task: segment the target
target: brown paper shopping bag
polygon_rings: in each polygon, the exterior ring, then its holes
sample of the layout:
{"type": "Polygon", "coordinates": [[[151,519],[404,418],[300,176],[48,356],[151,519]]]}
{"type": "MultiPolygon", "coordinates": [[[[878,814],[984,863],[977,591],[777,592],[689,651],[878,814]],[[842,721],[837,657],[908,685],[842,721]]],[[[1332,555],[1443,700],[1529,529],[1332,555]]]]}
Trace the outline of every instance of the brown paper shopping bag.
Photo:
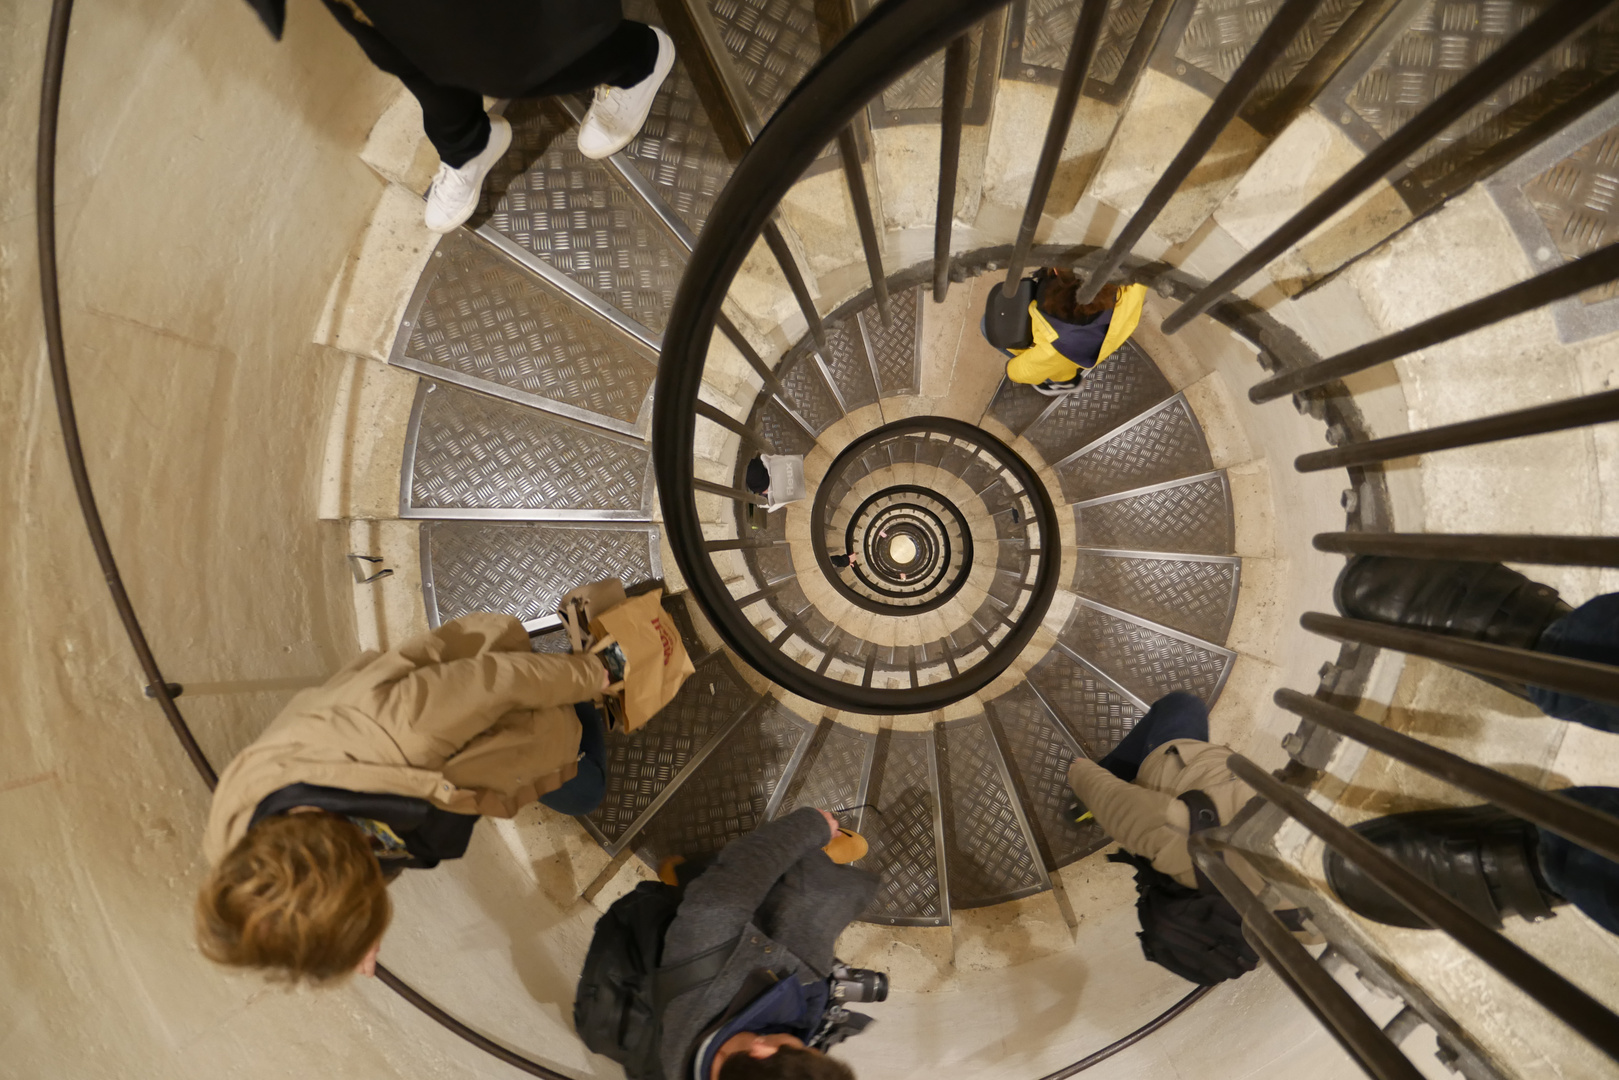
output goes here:
{"type": "Polygon", "coordinates": [[[633,731],[644,725],[673,698],[683,683],[695,670],[673,621],[661,605],[662,589],[656,589],[606,610],[591,622],[590,629],[596,640],[590,651],[597,652],[617,642],[626,660],[623,683],[611,689],[621,696],[622,727],[627,731],[633,731]]]}
{"type": "Polygon", "coordinates": [[[573,652],[586,652],[595,644],[589,625],[604,612],[625,602],[626,594],[622,581],[617,578],[610,578],[577,587],[565,595],[560,602],[558,613],[561,617],[573,652]]]}

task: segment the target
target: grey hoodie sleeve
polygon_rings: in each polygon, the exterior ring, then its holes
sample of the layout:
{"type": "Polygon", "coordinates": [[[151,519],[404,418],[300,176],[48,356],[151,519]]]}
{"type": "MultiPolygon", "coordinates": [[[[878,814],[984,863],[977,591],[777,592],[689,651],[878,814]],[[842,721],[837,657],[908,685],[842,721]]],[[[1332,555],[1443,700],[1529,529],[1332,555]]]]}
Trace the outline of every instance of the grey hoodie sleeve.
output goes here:
{"type": "Polygon", "coordinates": [[[736,937],[748,925],[778,879],[806,854],[827,844],[832,836],[825,818],[817,809],[805,807],[765,825],[729,844],[690,885],[664,940],[663,964],[677,964],[736,937]]]}

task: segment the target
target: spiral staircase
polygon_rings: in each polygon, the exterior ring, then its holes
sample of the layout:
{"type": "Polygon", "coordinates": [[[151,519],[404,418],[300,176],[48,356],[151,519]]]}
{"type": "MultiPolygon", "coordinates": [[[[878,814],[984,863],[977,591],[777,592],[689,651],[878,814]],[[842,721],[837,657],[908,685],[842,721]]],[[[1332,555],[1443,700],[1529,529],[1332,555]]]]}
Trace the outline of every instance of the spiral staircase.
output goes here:
{"type": "MultiPolygon", "coordinates": [[[[1068,763],[1106,754],[1161,694],[1187,689],[1213,708],[1215,733],[1351,821],[1371,811],[1345,794],[1366,777],[1360,749],[1319,726],[1267,713],[1270,690],[1309,686],[1323,700],[1376,712],[1397,695],[1403,660],[1338,628],[1288,636],[1278,616],[1329,608],[1335,558],[1303,550],[1310,532],[1325,551],[1424,517],[1412,476],[1374,456],[1295,475],[1259,453],[1338,454],[1448,410],[1417,402],[1424,383],[1363,377],[1298,386],[1293,409],[1239,405],[1231,388],[1303,378],[1326,356],[1445,307],[1396,295],[1348,312],[1344,279],[1428,256],[1486,186],[1530,270],[1575,263],[1610,236],[1619,17],[1542,0],[1108,0],[941,1],[939,18],[961,33],[914,45],[916,63],[860,68],[879,32],[927,5],[803,0],[627,2],[626,15],[669,28],[682,54],[640,137],[608,162],[583,160],[572,144],[583,101],[516,101],[503,106],[516,135],[471,224],[402,261],[368,238],[392,346],[370,352],[411,383],[408,405],[369,430],[343,428],[371,476],[397,477],[397,513],[352,513],[334,496],[331,517],[390,519],[404,529],[350,528],[352,545],[419,565],[359,585],[379,645],[474,610],[508,611],[524,620],[538,651],[567,649],[554,610],[565,591],[605,576],[662,588],[697,671],[653,724],[609,739],[609,789],[601,808],[572,824],[539,809],[496,828],[514,852],[563,851],[574,861],[565,896],[603,906],[670,854],[699,855],[801,805],[829,808],[872,841],[865,864],[885,882],[847,959],[883,967],[891,942],[935,941],[989,909],[1072,928],[1088,917],[1075,882],[1109,838],[1072,817],[1068,763]],[[1001,378],[1003,358],[978,337],[978,316],[1010,266],[1063,265],[1152,288],[1141,331],[1070,396],[1049,398],[1001,378]],[[1374,158],[1471,71],[1557,16],[1566,22],[1512,82],[1384,170],[1388,179],[1318,232],[1286,244],[1257,283],[1209,286],[1346,169],[1374,158]],[[743,484],[748,461],[760,452],[805,456],[809,497],[773,511],[743,484]],[[816,92],[859,113],[771,162],[748,146],[814,113],[816,92]],[[1117,241],[1178,148],[1207,135],[1203,151],[1130,244],[1117,241]],[[1245,79],[1230,125],[1203,132],[1198,120],[1245,79]],[[1034,163],[1052,106],[1073,112],[1034,163]],[[835,60],[865,80],[825,89],[835,60]],[[371,452],[403,443],[398,461],[371,452]]],[[[1456,987],[1454,957],[1359,924],[1320,891],[1307,836],[1272,806],[1244,815],[1227,837],[1277,856],[1271,893],[1306,906],[1331,945],[1318,962],[1400,1002],[1377,1021],[1394,1044],[1426,1024],[1443,1063],[1471,1078],[1619,1075],[1599,1049],[1567,1050],[1556,1021],[1501,1016],[1502,987],[1456,987]]],[[[408,101],[380,125],[367,159],[402,191],[424,186],[408,101]]],[[[1566,300],[1552,315],[1561,346],[1619,328],[1609,285],[1566,300]]],[[[1322,1013],[1295,970],[1265,954],[1283,981],[1322,1013]]],[[[1451,507],[1426,519],[1457,530],[1478,507],[1451,507]]],[[[343,347],[341,318],[321,331],[343,347]]]]}

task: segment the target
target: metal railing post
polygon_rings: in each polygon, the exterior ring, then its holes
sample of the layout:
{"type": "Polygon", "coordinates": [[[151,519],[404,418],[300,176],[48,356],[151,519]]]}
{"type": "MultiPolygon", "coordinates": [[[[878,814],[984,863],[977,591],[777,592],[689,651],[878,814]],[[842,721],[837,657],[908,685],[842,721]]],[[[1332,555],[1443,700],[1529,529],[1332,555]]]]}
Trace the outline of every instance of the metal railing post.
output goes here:
{"type": "Polygon", "coordinates": [[[1415,455],[1585,427],[1619,420],[1619,389],[1496,415],[1304,454],[1295,459],[1296,471],[1307,472],[1384,462],[1415,455]]]}
{"type": "Polygon", "coordinates": [[[1285,49],[1324,0],[1288,0],[1275,15],[1182,146],[1092,273],[1076,294],[1076,303],[1089,303],[1095,297],[1227,127],[1285,49]]]}
{"type": "Polygon", "coordinates": [[[1232,772],[1268,801],[1279,807],[1363,872],[1373,882],[1435,929],[1442,931],[1609,1056],[1619,1057],[1619,1017],[1569,980],[1502,936],[1445,894],[1431,886],[1359,834],[1314,805],[1304,794],[1288,786],[1240,754],[1232,754],[1227,763],[1232,772]]]}
{"type": "Polygon", "coordinates": [[[1408,328],[1299,369],[1274,376],[1252,386],[1248,398],[1257,404],[1315,387],[1466,334],[1619,278],[1619,243],[1612,244],[1552,270],[1450,310],[1408,328]]]}
{"type": "Polygon", "coordinates": [[[940,156],[935,223],[933,279],[933,300],[942,304],[948,292],[954,212],[968,83],[969,39],[964,35],[952,41],[946,52],[940,138],[940,156]]]}
{"type": "Polygon", "coordinates": [[[1606,4],[1583,0],[1558,0],[1540,16],[1480,63],[1299,211],[1173,312],[1162,324],[1164,334],[1173,334],[1327,220],[1407,158],[1501,88],[1537,58],[1600,13],[1606,4]]]}
{"type": "Polygon", "coordinates": [[[1107,6],[1107,0],[1084,0],[1057,93],[1018,234],[1008,266],[1001,296],[1009,300],[1014,296],[1059,165],[1088,69],[1098,41],[1107,6]]]}

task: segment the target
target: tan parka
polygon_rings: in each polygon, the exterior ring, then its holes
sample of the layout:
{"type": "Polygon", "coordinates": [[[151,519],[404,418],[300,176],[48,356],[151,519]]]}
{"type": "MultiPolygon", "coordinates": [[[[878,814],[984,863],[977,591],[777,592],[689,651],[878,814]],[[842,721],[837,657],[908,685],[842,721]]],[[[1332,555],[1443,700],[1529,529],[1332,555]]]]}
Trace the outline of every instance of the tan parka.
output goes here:
{"type": "MultiPolygon", "coordinates": [[[[1170,740],[1146,757],[1134,782],[1123,781],[1098,764],[1082,757],[1071,763],[1069,784],[1103,830],[1128,851],[1150,859],[1158,870],[1190,888],[1197,888],[1188,842],[1190,818],[1188,806],[1177,797],[1184,792],[1196,790],[1207,792],[1223,823],[1228,823],[1256,792],[1227,768],[1226,760],[1233,752],[1230,748],[1193,739],[1170,740]]],[[[1228,863],[1256,893],[1265,884],[1258,874],[1239,856],[1228,856],[1228,863]]]]}
{"type": "Polygon", "coordinates": [[[365,652],[322,686],[300,692],[252,745],[237,755],[219,778],[204,839],[204,855],[214,865],[245,835],[256,806],[273,791],[300,782],[361,792],[419,797],[453,812],[506,817],[575,776],[582,727],[571,705],[598,697],[604,682],[604,667],[595,657],[533,653],[523,624],[509,615],[478,613],[459,617],[386,653],[365,652]]]}

